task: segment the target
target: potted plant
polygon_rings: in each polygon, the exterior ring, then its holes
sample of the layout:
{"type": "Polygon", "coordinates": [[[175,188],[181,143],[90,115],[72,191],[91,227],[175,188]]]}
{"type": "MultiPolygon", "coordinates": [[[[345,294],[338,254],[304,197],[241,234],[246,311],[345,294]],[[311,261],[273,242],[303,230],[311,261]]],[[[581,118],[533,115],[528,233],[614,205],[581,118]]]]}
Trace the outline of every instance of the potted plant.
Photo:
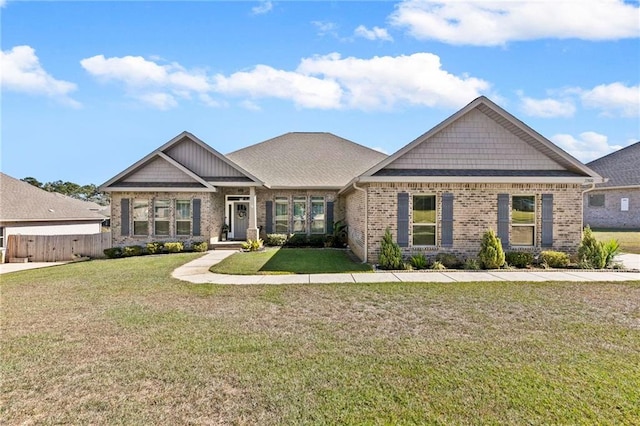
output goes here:
{"type": "Polygon", "coordinates": [[[228,224],[226,223],[225,222],[222,226],[221,231],[221,241],[227,241],[227,239],[228,233],[230,229],[228,224]]]}

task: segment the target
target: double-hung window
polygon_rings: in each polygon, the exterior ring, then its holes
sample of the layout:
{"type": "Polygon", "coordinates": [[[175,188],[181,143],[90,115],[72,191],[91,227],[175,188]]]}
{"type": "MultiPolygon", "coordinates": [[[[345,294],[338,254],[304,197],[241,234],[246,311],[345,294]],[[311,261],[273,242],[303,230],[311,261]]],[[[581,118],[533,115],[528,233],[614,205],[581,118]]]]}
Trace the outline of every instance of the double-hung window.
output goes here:
{"type": "Polygon", "coordinates": [[[588,203],[589,207],[604,207],[605,205],[605,195],[603,194],[589,194],[588,199],[588,203]]]}
{"type": "Polygon", "coordinates": [[[170,200],[155,200],[154,205],[154,234],[158,236],[166,236],[170,235],[170,226],[169,222],[170,216],[171,204],[170,200]]]}
{"type": "Polygon", "coordinates": [[[289,201],[287,197],[276,197],[275,202],[275,232],[282,234],[288,234],[289,230],[289,201]]]}
{"type": "Polygon", "coordinates": [[[514,246],[534,246],[535,240],[535,225],[536,221],[535,204],[535,196],[531,195],[524,196],[512,196],[511,229],[511,234],[510,243],[514,246]]]}
{"type": "Polygon", "coordinates": [[[306,197],[293,197],[293,233],[306,233],[306,220],[307,210],[306,201],[306,197]]]}
{"type": "Polygon", "coordinates": [[[436,195],[413,195],[413,246],[436,246],[436,195]]]}
{"type": "Polygon", "coordinates": [[[176,200],[175,220],[176,222],[175,226],[176,231],[176,235],[188,236],[191,232],[192,211],[191,206],[191,200],[176,200]]]}
{"type": "Polygon", "coordinates": [[[134,200],[133,205],[133,236],[144,236],[149,235],[149,200],[134,200]]]}
{"type": "Polygon", "coordinates": [[[325,208],[324,197],[311,197],[311,233],[325,233],[325,208]]]}

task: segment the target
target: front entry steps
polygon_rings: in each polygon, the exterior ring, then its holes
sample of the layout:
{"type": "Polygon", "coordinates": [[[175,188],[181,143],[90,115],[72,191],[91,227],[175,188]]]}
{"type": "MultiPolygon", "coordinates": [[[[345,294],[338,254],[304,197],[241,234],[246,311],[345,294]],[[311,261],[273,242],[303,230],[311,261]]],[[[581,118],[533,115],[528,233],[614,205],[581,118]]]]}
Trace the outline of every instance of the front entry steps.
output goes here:
{"type": "Polygon", "coordinates": [[[238,250],[242,249],[242,243],[245,241],[216,241],[218,242],[210,243],[209,248],[212,250],[238,250]]]}

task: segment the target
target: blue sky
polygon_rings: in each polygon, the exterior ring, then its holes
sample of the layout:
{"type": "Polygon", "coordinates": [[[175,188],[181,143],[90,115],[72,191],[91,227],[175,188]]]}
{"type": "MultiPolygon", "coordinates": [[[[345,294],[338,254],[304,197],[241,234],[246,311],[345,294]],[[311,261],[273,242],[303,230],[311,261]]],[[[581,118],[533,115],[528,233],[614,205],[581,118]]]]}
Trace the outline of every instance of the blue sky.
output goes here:
{"type": "Polygon", "coordinates": [[[514,2],[446,1],[351,2],[264,1],[260,2],[33,2],[0,0],[2,60],[1,171],[18,178],[33,176],[41,181],[66,180],[83,184],[104,182],[181,132],[187,129],[223,154],[292,131],[327,131],[390,154],[396,151],[480,95],[485,95],[582,161],[589,161],[640,140],[640,15],[638,1],[603,0],[514,2]]]}

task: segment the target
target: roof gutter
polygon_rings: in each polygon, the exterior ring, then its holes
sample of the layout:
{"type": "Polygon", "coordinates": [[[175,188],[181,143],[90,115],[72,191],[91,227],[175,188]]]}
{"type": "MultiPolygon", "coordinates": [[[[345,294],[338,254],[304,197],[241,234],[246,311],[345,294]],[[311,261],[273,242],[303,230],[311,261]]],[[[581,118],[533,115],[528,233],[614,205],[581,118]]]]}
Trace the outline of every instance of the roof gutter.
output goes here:
{"type": "Polygon", "coordinates": [[[364,213],[365,211],[364,218],[364,246],[363,263],[367,263],[368,257],[368,202],[367,191],[363,188],[357,186],[355,181],[352,184],[354,189],[363,192],[364,196],[364,213]]]}

